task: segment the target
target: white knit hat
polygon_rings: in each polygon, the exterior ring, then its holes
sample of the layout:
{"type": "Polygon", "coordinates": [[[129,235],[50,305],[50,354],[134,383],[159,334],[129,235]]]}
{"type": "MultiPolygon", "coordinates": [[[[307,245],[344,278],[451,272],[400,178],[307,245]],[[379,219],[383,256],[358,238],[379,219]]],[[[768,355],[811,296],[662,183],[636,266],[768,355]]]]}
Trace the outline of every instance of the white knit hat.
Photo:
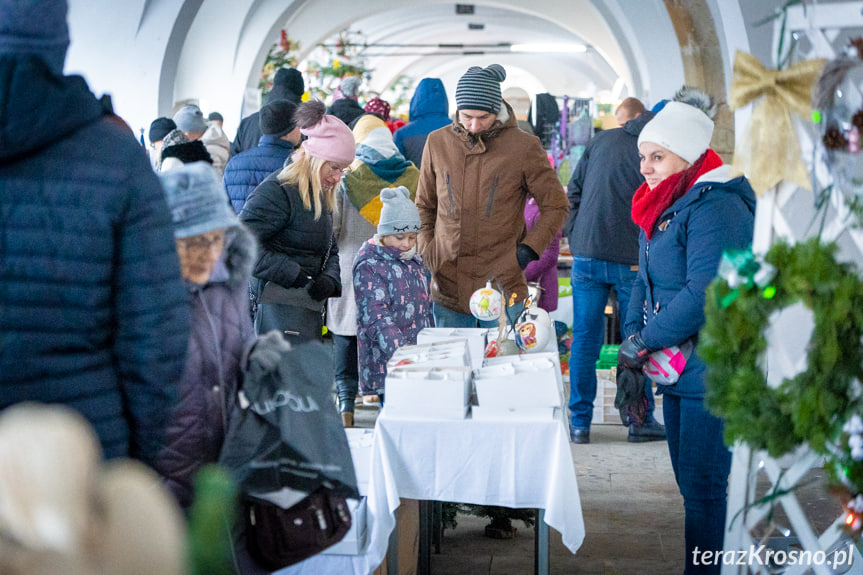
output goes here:
{"type": "Polygon", "coordinates": [[[670,101],[652,119],[645,124],[638,138],[639,148],[644,141],[654,143],[679,156],[690,164],[694,163],[709,147],[715,123],[700,109],[686,103],[675,101],[670,101]]]}

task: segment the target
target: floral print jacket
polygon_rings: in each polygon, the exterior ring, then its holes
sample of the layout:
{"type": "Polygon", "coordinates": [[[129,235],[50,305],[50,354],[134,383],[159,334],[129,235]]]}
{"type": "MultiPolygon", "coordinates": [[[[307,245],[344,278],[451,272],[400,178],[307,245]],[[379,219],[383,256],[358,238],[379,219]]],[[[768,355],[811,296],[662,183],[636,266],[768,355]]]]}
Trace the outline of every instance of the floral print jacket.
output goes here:
{"type": "Polygon", "coordinates": [[[404,345],[416,344],[418,331],[433,325],[433,321],[429,291],[429,274],[418,254],[407,260],[401,260],[398,248],[378,245],[377,236],[363,244],[356,256],[353,267],[353,282],[357,308],[357,337],[360,389],[362,395],[383,394],[386,374],[386,364],[397,348],[404,345]]]}

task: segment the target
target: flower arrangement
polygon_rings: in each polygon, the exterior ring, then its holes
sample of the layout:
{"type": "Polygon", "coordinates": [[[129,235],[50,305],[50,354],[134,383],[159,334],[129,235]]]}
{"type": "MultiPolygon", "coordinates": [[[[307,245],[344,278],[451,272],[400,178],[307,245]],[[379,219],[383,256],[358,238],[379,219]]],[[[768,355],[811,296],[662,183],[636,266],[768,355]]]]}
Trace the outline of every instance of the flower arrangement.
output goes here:
{"type": "Polygon", "coordinates": [[[286,29],[280,30],[280,39],[269,50],[264,62],[261,72],[258,86],[264,97],[272,88],[273,82],[276,72],[283,67],[296,68],[298,64],[297,54],[300,49],[300,43],[293,41],[288,37],[286,29]]]}
{"type": "Polygon", "coordinates": [[[314,96],[325,98],[333,93],[343,77],[352,75],[363,77],[367,76],[370,72],[364,65],[360,52],[361,44],[355,39],[362,33],[345,29],[340,31],[334,45],[319,44],[316,52],[307,62],[306,72],[315,85],[311,88],[314,96]]]}

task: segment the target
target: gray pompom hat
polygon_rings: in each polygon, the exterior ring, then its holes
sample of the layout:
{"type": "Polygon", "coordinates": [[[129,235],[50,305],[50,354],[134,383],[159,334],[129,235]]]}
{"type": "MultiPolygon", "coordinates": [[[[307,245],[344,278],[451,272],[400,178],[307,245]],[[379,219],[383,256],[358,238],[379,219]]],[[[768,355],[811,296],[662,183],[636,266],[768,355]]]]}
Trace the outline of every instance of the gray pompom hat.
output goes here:
{"type": "Polygon", "coordinates": [[[419,232],[421,227],[420,217],[415,204],[410,198],[410,192],[405,186],[381,189],[380,196],[382,207],[379,222],[377,228],[378,235],[382,236],[398,234],[419,232]]]}

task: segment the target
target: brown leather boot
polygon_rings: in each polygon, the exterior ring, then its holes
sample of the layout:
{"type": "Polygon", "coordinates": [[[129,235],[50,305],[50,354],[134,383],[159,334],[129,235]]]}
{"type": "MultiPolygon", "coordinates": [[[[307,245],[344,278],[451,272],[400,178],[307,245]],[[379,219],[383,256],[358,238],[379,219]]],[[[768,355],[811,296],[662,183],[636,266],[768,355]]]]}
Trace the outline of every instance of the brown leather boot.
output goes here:
{"type": "Polygon", "coordinates": [[[341,412],[341,416],[343,424],[343,427],[348,428],[354,428],[354,412],[341,412]]]}

